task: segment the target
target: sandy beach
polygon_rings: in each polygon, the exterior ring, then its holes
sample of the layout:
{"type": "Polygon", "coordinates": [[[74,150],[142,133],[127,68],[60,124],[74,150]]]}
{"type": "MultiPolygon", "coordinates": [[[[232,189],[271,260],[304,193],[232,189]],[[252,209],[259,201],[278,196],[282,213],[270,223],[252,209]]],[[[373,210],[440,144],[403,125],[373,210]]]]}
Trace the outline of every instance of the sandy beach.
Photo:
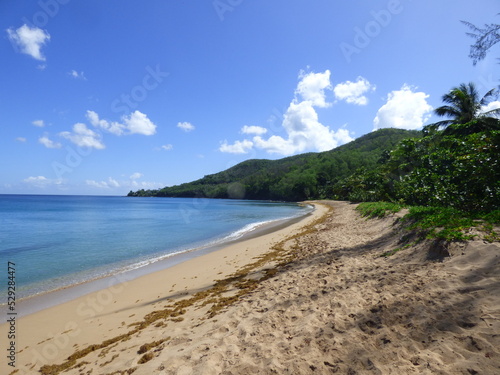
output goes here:
{"type": "Polygon", "coordinates": [[[379,257],[385,252],[403,247],[408,241],[407,235],[395,223],[398,216],[381,219],[365,220],[354,211],[355,205],[344,202],[313,202],[316,208],[312,215],[277,231],[235,243],[221,249],[130,281],[113,280],[109,287],[15,320],[15,368],[7,365],[9,323],[0,325],[2,351],[1,374],[179,374],[500,374],[500,244],[478,240],[447,246],[425,242],[406,247],[390,257],[379,257]]]}

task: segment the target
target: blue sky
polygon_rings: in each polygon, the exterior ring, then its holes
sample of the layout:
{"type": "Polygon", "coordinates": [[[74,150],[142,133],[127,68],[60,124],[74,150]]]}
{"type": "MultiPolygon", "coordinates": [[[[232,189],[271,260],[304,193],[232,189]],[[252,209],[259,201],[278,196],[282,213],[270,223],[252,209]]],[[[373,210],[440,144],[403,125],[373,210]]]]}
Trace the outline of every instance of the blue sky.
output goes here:
{"type": "Polygon", "coordinates": [[[275,159],[299,153],[328,150],[382,127],[417,129],[434,120],[431,110],[441,104],[441,96],[459,83],[474,81],[483,93],[499,84],[499,48],[493,48],[486,59],[474,66],[468,56],[471,39],[465,35],[468,30],[459,20],[466,20],[479,26],[500,21],[498,0],[417,0],[368,0],[350,1],[312,0],[199,0],[195,2],[154,0],[140,3],[129,0],[45,0],[33,1],[1,0],[0,5],[0,57],[0,193],[125,195],[130,189],[157,188],[191,181],[255,157],[275,159]]]}

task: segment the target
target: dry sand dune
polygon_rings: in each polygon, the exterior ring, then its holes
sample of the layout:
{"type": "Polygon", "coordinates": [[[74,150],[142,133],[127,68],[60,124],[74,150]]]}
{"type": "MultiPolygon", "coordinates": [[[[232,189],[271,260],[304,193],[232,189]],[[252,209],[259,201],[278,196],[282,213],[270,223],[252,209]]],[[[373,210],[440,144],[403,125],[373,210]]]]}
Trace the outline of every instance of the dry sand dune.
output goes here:
{"type": "MultiPolygon", "coordinates": [[[[379,257],[383,252],[400,247],[404,234],[394,224],[395,218],[364,220],[354,210],[355,206],[344,202],[319,202],[333,209],[322,221],[318,221],[311,227],[302,227],[302,235],[279,244],[268,257],[236,274],[217,290],[204,288],[211,293],[180,295],[169,302],[170,310],[179,312],[155,320],[130,335],[95,350],[71,363],[72,368],[64,374],[323,374],[477,374],[492,375],[500,373],[500,244],[477,240],[447,248],[423,243],[400,251],[388,258],[379,257]]],[[[113,332],[130,332],[135,326],[116,329],[117,321],[113,332]]],[[[89,342],[78,342],[73,351],[84,349],[89,342]]],[[[45,367],[45,373],[56,373],[56,367],[45,367]]],[[[149,309],[160,311],[158,302],[149,309]]],[[[95,344],[104,339],[95,334],[95,344]]],[[[64,363],[63,357],[54,363],[64,363]]]]}

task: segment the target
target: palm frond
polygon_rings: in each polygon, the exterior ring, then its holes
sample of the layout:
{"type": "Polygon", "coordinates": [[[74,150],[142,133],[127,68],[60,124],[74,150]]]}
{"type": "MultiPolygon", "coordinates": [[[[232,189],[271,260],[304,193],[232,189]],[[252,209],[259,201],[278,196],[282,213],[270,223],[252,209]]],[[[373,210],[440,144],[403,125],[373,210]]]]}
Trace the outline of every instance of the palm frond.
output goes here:
{"type": "Polygon", "coordinates": [[[457,108],[453,106],[440,106],[442,107],[435,108],[434,111],[435,114],[441,117],[447,116],[450,117],[459,117],[460,115],[460,110],[457,108]]]}
{"type": "Polygon", "coordinates": [[[480,103],[481,106],[486,106],[492,99],[496,99],[498,96],[498,92],[496,88],[493,88],[486,93],[481,100],[480,103]]]}

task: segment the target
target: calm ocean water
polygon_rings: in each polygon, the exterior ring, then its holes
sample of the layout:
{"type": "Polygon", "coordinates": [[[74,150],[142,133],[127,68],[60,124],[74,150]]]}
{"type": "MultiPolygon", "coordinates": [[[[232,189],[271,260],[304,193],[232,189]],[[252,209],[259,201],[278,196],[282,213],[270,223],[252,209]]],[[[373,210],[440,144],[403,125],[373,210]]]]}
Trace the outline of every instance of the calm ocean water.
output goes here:
{"type": "MultiPolygon", "coordinates": [[[[233,200],[220,200],[181,198],[137,198],[98,196],[60,196],[0,195],[0,252],[1,278],[7,280],[7,262],[13,262],[16,266],[17,298],[25,297],[130,269],[134,269],[178,253],[235,239],[253,230],[261,224],[277,220],[301,216],[311,211],[311,207],[305,207],[294,204],[233,200]]],[[[0,303],[6,303],[5,287],[0,289],[0,303]]]]}

